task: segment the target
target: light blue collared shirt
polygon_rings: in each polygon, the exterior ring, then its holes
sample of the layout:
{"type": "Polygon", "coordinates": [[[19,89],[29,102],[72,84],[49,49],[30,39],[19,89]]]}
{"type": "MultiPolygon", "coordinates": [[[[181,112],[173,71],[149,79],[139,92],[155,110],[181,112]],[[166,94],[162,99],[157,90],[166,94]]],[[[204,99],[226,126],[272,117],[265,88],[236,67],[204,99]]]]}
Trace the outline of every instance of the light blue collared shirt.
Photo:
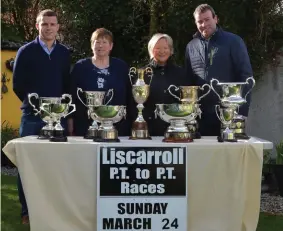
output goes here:
{"type": "Polygon", "coordinates": [[[39,42],[42,47],[47,54],[50,55],[51,55],[51,54],[54,49],[56,44],[56,39],[53,44],[53,46],[52,44],[50,51],[48,48],[45,42],[43,42],[39,37],[39,42]]]}

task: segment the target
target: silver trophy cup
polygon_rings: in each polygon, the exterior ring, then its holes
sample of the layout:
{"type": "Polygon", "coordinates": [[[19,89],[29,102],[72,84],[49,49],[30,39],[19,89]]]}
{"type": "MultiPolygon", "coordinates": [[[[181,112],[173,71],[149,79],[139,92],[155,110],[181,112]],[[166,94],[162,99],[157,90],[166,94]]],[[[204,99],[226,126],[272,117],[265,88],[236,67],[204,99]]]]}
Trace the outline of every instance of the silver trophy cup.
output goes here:
{"type": "Polygon", "coordinates": [[[221,133],[221,138],[225,141],[236,141],[235,136],[235,135],[231,129],[229,127],[233,121],[234,117],[236,113],[237,108],[235,107],[231,107],[221,108],[220,105],[215,105],[215,108],[216,114],[222,125],[226,127],[221,133]]]}
{"type": "Polygon", "coordinates": [[[218,97],[222,106],[227,107],[228,107],[232,104],[241,105],[247,102],[246,99],[248,95],[251,91],[255,85],[255,81],[253,77],[248,77],[250,78],[247,78],[246,82],[225,82],[221,83],[216,79],[212,79],[211,82],[211,88],[215,93],[218,97]],[[243,89],[244,85],[248,85],[250,80],[252,82],[252,86],[243,98],[242,94],[243,96],[243,89]],[[221,88],[222,92],[222,93],[221,97],[220,95],[214,87],[213,85],[214,83],[221,88]]]}
{"type": "Polygon", "coordinates": [[[107,105],[112,99],[114,95],[114,93],[113,89],[109,89],[107,92],[103,91],[84,91],[80,88],[77,88],[77,94],[78,98],[82,103],[84,105],[88,108],[88,114],[89,118],[93,119],[92,124],[90,125],[86,134],[84,137],[86,139],[93,139],[98,136],[98,126],[97,121],[92,118],[91,115],[90,108],[94,107],[95,106],[107,105]],[[79,94],[80,92],[84,94],[86,102],[84,102],[81,98],[79,94]],[[110,97],[106,103],[104,102],[107,96],[108,97],[109,97],[110,95],[110,97]]]}
{"type": "Polygon", "coordinates": [[[101,124],[100,125],[98,129],[98,136],[94,138],[95,143],[96,142],[119,142],[118,133],[117,129],[114,127],[114,123],[121,121],[123,117],[124,119],[126,116],[126,106],[125,106],[100,105],[102,106],[95,106],[89,107],[90,115],[93,120],[101,124]]]}
{"type": "Polygon", "coordinates": [[[163,142],[193,142],[193,135],[189,128],[187,124],[192,121],[197,117],[197,112],[195,104],[191,103],[193,104],[156,104],[156,109],[155,111],[156,117],[158,116],[164,121],[171,124],[170,125],[165,132],[163,142]]]}
{"type": "Polygon", "coordinates": [[[64,129],[61,124],[61,118],[64,118],[75,111],[76,111],[76,109],[75,104],[70,104],[72,103],[72,99],[71,95],[67,94],[63,94],[62,97],[38,97],[37,93],[33,93],[28,95],[29,100],[31,105],[35,108],[35,106],[30,102],[31,97],[35,97],[35,98],[39,99],[40,111],[42,111],[47,114],[49,118],[50,116],[50,121],[57,123],[54,125],[51,136],[49,138],[50,141],[55,142],[66,142],[67,138],[64,133],[64,129]],[[72,108],[71,112],[69,109],[72,108]]]}
{"type": "Polygon", "coordinates": [[[170,85],[168,88],[169,93],[175,98],[182,102],[195,103],[199,102],[199,101],[207,95],[208,95],[211,90],[211,88],[209,84],[205,84],[201,86],[182,86],[178,87],[174,85],[170,85]],[[171,91],[171,88],[174,88],[174,91],[179,91],[180,89],[180,97],[175,94],[171,91]],[[201,96],[199,96],[199,91],[204,91],[205,88],[207,88],[207,91],[201,96]]]}
{"type": "MultiPolygon", "coordinates": [[[[235,134],[235,138],[238,139],[249,139],[244,130],[245,130],[245,119],[243,116],[239,115],[237,111],[239,110],[240,106],[246,103],[247,101],[247,97],[255,85],[255,81],[253,77],[246,78],[246,82],[225,82],[221,83],[216,79],[212,79],[210,83],[211,84],[211,88],[219,98],[221,106],[227,108],[237,108],[237,110],[234,114],[234,117],[232,122],[229,126],[231,131],[235,134]],[[243,89],[247,84],[251,83],[252,85],[251,87],[243,97],[243,89]],[[217,86],[221,93],[219,94],[213,85],[217,86]]],[[[224,130],[227,130],[222,122],[221,127],[221,132],[222,134],[224,130]]]]}
{"type": "Polygon", "coordinates": [[[131,131],[131,135],[128,139],[151,139],[148,129],[148,126],[146,121],[144,120],[142,112],[144,107],[143,105],[147,100],[149,96],[150,92],[150,86],[152,79],[153,75],[153,71],[152,68],[148,67],[144,69],[143,68],[139,68],[131,67],[129,71],[129,77],[131,82],[132,88],[132,94],[135,101],[137,103],[138,115],[135,121],[133,122],[131,131]],[[150,79],[149,80],[147,84],[145,81],[145,76],[150,79]],[[133,83],[132,79],[137,76],[137,80],[133,83]]]}
{"type": "Polygon", "coordinates": [[[48,110],[48,106],[50,102],[52,99],[52,97],[39,97],[37,93],[32,93],[28,94],[28,100],[30,104],[35,112],[35,115],[39,115],[40,117],[46,124],[40,131],[38,137],[40,139],[48,139],[52,136],[54,128],[54,119],[47,110],[48,110]],[[35,105],[32,102],[32,98],[39,100],[39,108],[37,109],[35,105]]]}
{"type": "MultiPolygon", "coordinates": [[[[182,86],[178,87],[174,85],[170,85],[168,88],[168,92],[175,98],[179,100],[180,102],[185,103],[190,103],[188,104],[194,103],[197,108],[198,114],[200,119],[201,111],[199,101],[210,93],[211,89],[210,85],[208,84],[204,84],[201,86],[182,86]],[[180,91],[179,96],[172,92],[172,88],[174,88],[174,91],[180,91]],[[199,95],[200,92],[204,92],[205,88],[207,88],[206,92],[200,96],[199,95]]],[[[191,132],[194,139],[200,139],[201,135],[199,131],[199,128],[197,118],[193,120],[188,122],[187,124],[191,132]]]]}

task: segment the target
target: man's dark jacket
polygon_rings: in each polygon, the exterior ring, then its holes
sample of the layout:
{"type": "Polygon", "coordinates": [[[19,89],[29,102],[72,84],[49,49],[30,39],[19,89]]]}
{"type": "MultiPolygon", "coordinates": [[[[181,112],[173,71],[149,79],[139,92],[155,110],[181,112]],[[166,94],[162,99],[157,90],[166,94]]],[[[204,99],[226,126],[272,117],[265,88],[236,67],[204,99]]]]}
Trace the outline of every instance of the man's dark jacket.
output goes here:
{"type": "MultiPolygon", "coordinates": [[[[221,82],[245,82],[248,77],[253,76],[253,73],[247,49],[243,40],[238,36],[232,33],[224,31],[219,26],[216,31],[207,42],[198,31],[195,35],[193,39],[189,42],[186,48],[185,59],[186,72],[187,76],[190,80],[190,85],[202,85],[206,83],[210,84],[210,80],[213,78],[217,79],[221,82]]],[[[220,123],[216,116],[215,109],[215,105],[220,103],[216,94],[212,90],[208,95],[201,100],[202,110],[202,118],[200,122],[200,127],[204,134],[201,135],[218,135],[217,131],[220,129],[220,123]]],[[[248,116],[248,113],[250,101],[250,93],[247,99],[247,103],[240,107],[239,115],[248,116]]],[[[244,86],[243,98],[246,92],[250,89],[251,84],[244,86]]]]}

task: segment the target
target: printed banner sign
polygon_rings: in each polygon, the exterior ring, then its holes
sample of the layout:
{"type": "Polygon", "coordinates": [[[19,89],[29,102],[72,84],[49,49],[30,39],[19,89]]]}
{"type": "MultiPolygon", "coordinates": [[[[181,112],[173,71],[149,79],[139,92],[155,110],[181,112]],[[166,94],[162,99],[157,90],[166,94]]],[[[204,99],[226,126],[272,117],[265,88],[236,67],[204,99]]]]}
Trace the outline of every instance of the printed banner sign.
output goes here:
{"type": "Polygon", "coordinates": [[[124,230],[128,231],[139,230],[152,230],[156,231],[163,230],[168,230],[183,231],[187,230],[187,205],[186,154],[186,147],[180,146],[146,147],[127,147],[115,146],[99,147],[98,157],[97,200],[97,231],[108,230],[124,230]]]}

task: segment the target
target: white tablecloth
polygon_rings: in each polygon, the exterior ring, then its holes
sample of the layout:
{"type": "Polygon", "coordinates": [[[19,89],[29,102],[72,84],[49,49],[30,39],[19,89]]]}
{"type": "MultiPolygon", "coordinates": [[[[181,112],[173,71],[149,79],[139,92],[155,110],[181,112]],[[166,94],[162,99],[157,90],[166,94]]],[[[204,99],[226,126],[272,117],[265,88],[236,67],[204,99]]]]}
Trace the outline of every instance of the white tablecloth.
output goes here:
{"type": "MultiPolygon", "coordinates": [[[[4,147],[3,151],[18,168],[22,181],[29,210],[31,231],[96,231],[96,174],[97,149],[99,145],[107,147],[107,143],[95,143],[90,140],[86,140],[80,137],[68,137],[68,143],[54,143],[44,140],[39,140],[34,136],[30,136],[12,140],[4,147]]],[[[259,217],[260,203],[261,176],[263,159],[263,149],[271,149],[273,143],[252,137],[249,141],[241,141],[237,143],[218,143],[215,137],[204,137],[187,144],[188,150],[187,155],[188,215],[188,231],[255,231],[259,217]]],[[[166,145],[170,146],[173,144],[161,142],[162,137],[153,137],[153,141],[143,140],[132,141],[125,137],[120,137],[121,142],[116,145],[127,146],[155,146],[166,145]]]]}

